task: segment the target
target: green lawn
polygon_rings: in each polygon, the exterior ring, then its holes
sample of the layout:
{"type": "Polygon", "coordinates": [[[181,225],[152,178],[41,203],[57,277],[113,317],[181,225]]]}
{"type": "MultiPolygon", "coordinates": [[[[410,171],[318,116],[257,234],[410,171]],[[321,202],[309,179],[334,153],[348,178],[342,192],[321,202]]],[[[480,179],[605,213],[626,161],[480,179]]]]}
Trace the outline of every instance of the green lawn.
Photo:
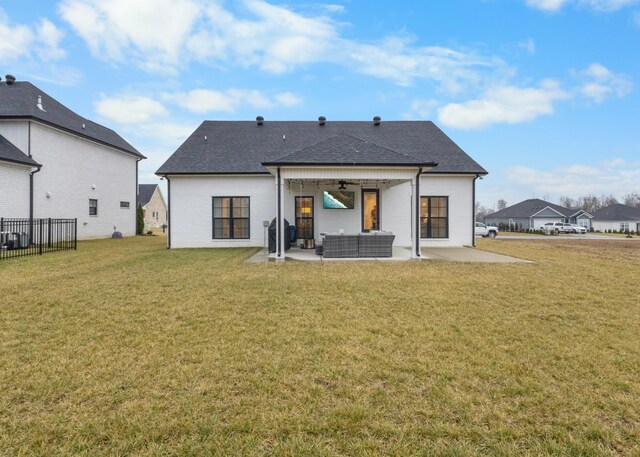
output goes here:
{"type": "Polygon", "coordinates": [[[470,264],[439,262],[395,262],[243,264],[255,250],[165,250],[163,237],[80,242],[78,250],[0,262],[0,455],[400,455],[640,455],[640,243],[631,241],[478,240],[480,248],[533,260],[536,264],[470,264]]]}

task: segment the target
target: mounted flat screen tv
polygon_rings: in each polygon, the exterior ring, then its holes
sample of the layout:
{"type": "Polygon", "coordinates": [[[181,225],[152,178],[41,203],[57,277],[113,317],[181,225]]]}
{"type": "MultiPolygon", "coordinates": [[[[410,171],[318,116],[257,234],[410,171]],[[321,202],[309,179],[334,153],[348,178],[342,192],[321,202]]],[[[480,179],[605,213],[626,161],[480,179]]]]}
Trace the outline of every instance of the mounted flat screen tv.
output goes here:
{"type": "Polygon", "coordinates": [[[324,191],[323,206],[326,209],[354,209],[355,196],[355,192],[351,191],[336,191],[332,190],[330,191],[324,191]]]}

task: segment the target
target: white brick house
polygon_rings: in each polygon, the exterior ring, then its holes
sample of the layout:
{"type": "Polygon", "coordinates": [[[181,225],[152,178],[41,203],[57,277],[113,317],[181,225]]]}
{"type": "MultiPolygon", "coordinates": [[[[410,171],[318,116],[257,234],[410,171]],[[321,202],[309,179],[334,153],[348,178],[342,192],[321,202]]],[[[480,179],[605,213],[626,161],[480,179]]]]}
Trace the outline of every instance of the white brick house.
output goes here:
{"type": "Polygon", "coordinates": [[[7,82],[0,82],[0,217],[15,218],[78,218],[78,239],[110,237],[115,228],[126,236],[135,235],[137,184],[137,164],[144,156],[113,131],[80,116],[64,106],[30,83],[7,78],[7,82]]]}
{"type": "MultiPolygon", "coordinates": [[[[256,122],[205,121],[155,173],[169,180],[169,248],[202,247],[265,246],[266,225],[275,219],[281,223],[277,235],[279,241],[289,235],[284,232],[284,220],[295,226],[298,238],[320,241],[322,232],[356,233],[374,231],[392,232],[395,236],[394,245],[411,247],[414,257],[420,257],[420,246],[470,246],[474,244],[474,217],[475,179],[488,173],[432,123],[412,121],[382,122],[377,118],[372,122],[329,122],[321,118],[316,122],[266,122],[259,117],[256,122]]],[[[285,258],[284,250],[279,242],[276,258],[285,258]]]]}

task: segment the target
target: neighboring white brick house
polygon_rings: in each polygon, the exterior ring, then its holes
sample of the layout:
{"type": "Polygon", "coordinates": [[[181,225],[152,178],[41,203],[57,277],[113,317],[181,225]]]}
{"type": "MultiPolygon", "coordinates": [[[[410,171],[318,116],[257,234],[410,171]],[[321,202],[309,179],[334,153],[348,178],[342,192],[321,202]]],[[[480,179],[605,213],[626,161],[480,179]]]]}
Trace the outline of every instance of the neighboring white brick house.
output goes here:
{"type": "Polygon", "coordinates": [[[110,237],[115,228],[126,236],[135,235],[137,184],[137,162],[144,157],[128,143],[114,132],[79,116],[28,82],[16,82],[10,85],[3,81],[0,85],[0,136],[34,164],[29,165],[3,162],[0,151],[0,217],[30,217],[31,211],[34,218],[78,218],[78,239],[110,237]],[[30,176],[33,172],[33,192],[30,191],[30,176]]]}
{"type": "MultiPolygon", "coordinates": [[[[476,178],[487,173],[431,122],[335,122],[265,122],[259,117],[256,122],[205,121],[166,162],[156,173],[168,179],[169,221],[169,248],[265,246],[267,238],[267,225],[276,218],[296,226],[298,238],[321,240],[321,233],[381,231],[395,234],[394,245],[411,247],[415,257],[420,257],[420,246],[469,246],[474,244],[474,203],[476,178]],[[331,208],[334,196],[343,200],[342,209],[331,208]]],[[[283,230],[276,235],[281,239],[288,235],[283,230]]],[[[285,254],[278,250],[277,258],[285,254]]]]}

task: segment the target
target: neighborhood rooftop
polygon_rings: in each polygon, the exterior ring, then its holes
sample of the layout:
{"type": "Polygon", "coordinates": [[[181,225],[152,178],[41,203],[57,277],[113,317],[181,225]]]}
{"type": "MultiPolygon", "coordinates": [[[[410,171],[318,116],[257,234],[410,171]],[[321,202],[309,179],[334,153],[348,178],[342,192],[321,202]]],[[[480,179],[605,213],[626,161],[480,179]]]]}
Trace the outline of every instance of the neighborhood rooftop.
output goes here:
{"type": "Polygon", "coordinates": [[[580,211],[579,209],[572,209],[539,199],[528,199],[491,214],[488,216],[491,218],[509,217],[510,218],[528,218],[548,207],[566,217],[570,217],[580,211]]]}
{"type": "Polygon", "coordinates": [[[416,166],[438,164],[429,172],[438,173],[487,174],[486,170],[473,160],[445,134],[430,121],[280,121],[263,121],[259,117],[257,121],[204,121],[195,131],[158,170],[156,174],[260,174],[269,173],[264,165],[318,165],[322,164],[343,165],[399,165],[416,166]]]}
{"type": "Polygon", "coordinates": [[[614,204],[603,208],[602,208],[594,212],[594,216],[597,220],[604,221],[636,221],[640,220],[640,208],[637,208],[622,204],[614,204]]]}
{"type": "Polygon", "coordinates": [[[149,203],[158,185],[156,184],[139,184],[138,187],[137,205],[144,206],[149,203]]]}
{"type": "Polygon", "coordinates": [[[145,157],[114,131],[80,116],[63,105],[29,82],[23,81],[16,81],[11,78],[7,77],[7,81],[0,82],[0,119],[33,119],[59,128],[112,147],[141,158],[145,157]]]}

